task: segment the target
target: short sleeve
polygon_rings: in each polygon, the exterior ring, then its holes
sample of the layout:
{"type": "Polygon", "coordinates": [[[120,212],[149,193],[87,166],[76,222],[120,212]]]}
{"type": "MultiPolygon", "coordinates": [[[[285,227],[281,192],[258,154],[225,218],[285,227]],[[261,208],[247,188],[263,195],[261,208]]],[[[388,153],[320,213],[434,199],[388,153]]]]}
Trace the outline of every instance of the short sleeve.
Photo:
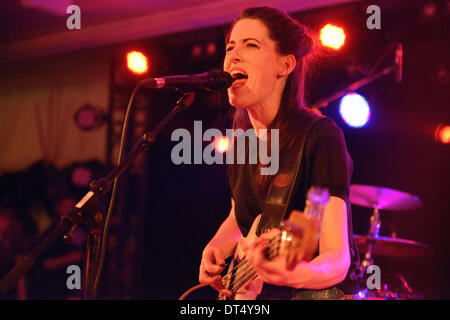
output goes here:
{"type": "Polygon", "coordinates": [[[353,162],[347,150],[344,136],[342,130],[338,127],[334,121],[328,118],[324,118],[317,121],[312,130],[311,162],[312,166],[311,185],[328,188],[331,196],[341,197],[344,201],[348,200],[349,194],[350,182],[353,170],[353,162]]]}

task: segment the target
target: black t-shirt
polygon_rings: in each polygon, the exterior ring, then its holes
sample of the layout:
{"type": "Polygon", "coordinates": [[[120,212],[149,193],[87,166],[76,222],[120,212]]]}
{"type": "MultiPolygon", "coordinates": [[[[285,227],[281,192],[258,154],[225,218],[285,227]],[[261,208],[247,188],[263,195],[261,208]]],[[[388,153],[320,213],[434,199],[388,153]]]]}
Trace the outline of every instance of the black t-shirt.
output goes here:
{"type": "MultiPolygon", "coordinates": [[[[359,256],[356,245],[353,239],[351,208],[349,198],[350,181],[353,169],[353,163],[347,150],[343,133],[333,120],[324,117],[315,121],[306,137],[301,165],[299,172],[297,187],[292,197],[289,212],[293,209],[303,211],[305,206],[307,192],[311,186],[328,188],[330,195],[343,199],[347,205],[348,234],[351,263],[346,279],[337,286],[346,293],[352,293],[356,291],[355,283],[350,279],[350,275],[359,265],[359,256]]],[[[254,175],[258,165],[246,163],[244,164],[230,164],[229,171],[230,184],[233,198],[235,202],[235,213],[237,222],[243,235],[247,235],[254,220],[262,211],[265,201],[266,195],[254,190],[254,175]]],[[[284,156],[281,150],[280,157],[284,156]]]]}

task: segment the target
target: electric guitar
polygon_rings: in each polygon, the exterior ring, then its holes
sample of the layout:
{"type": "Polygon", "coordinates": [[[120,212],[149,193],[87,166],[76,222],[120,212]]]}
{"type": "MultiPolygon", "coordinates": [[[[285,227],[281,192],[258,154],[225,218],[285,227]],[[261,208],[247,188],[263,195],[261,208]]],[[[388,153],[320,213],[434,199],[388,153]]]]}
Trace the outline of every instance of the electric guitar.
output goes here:
{"type": "MultiPolygon", "coordinates": [[[[303,261],[310,261],[313,257],[318,247],[320,232],[320,228],[324,207],[329,199],[329,194],[327,189],[315,187],[311,187],[308,193],[304,213],[295,210],[291,212],[290,217],[279,225],[280,232],[273,238],[269,242],[264,252],[265,258],[270,261],[276,257],[281,256],[285,257],[288,270],[293,270],[298,262],[303,261]]],[[[221,280],[224,287],[232,293],[231,298],[221,293],[218,297],[219,300],[254,300],[261,292],[263,285],[262,279],[258,278],[256,273],[246,258],[242,247],[238,244],[226,275],[221,280]]],[[[245,239],[252,241],[257,237],[256,232],[261,216],[259,214],[255,219],[249,232],[245,239]]]]}

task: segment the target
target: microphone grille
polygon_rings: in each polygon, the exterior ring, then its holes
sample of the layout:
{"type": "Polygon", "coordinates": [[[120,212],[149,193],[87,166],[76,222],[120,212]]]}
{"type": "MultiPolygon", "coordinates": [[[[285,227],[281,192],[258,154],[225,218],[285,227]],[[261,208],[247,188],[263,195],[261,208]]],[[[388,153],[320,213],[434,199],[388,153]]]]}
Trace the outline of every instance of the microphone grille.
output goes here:
{"type": "Polygon", "coordinates": [[[232,77],[229,73],[222,70],[216,69],[207,72],[207,73],[211,78],[212,79],[210,89],[216,90],[225,89],[229,88],[233,82],[233,78],[232,77]]]}

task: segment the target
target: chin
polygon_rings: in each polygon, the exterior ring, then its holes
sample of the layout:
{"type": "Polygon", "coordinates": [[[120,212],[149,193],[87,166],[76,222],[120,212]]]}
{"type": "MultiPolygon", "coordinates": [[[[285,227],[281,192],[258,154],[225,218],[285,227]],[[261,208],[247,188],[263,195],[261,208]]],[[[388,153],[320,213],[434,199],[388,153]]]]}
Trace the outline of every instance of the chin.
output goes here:
{"type": "Polygon", "coordinates": [[[249,105],[244,99],[240,99],[234,96],[229,96],[229,101],[230,105],[231,105],[236,108],[241,109],[247,109],[249,105]]]}
{"type": "Polygon", "coordinates": [[[249,108],[245,105],[239,104],[235,104],[230,102],[231,106],[235,107],[237,109],[246,109],[249,108]]]}

